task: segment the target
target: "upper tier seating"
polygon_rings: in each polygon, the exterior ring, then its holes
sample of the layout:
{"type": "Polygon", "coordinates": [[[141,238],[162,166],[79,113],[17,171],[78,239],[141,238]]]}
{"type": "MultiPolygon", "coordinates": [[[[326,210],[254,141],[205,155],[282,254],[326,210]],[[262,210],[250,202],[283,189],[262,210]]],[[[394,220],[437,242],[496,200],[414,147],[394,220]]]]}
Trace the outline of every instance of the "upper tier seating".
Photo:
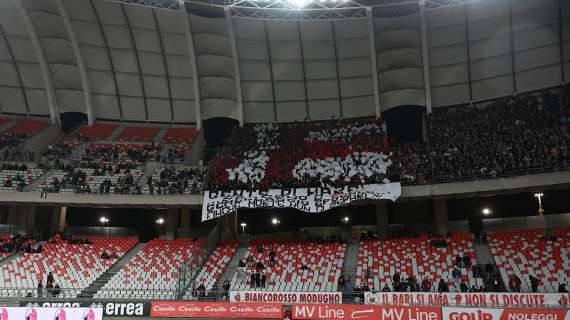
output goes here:
{"type": "MultiPolygon", "coordinates": [[[[205,265],[201,270],[196,277],[197,284],[203,284],[207,290],[211,290],[213,285],[219,281],[224,271],[228,265],[239,244],[236,240],[221,243],[209,257],[205,265]]],[[[220,286],[219,285],[221,291],[221,284],[220,286]]]]}
{"type": "Polygon", "coordinates": [[[154,172],[151,177],[149,177],[143,187],[143,193],[148,194],[198,194],[202,191],[204,179],[206,173],[204,169],[199,168],[161,167],[154,172]]]}
{"type": "Polygon", "coordinates": [[[141,251],[133,258],[116,274],[105,285],[94,297],[103,299],[112,298],[137,299],[175,299],[177,294],[176,290],[178,278],[178,273],[184,263],[188,262],[191,255],[196,255],[202,243],[202,240],[184,239],[168,240],[156,239],[147,243],[141,251]]]}
{"type": "Polygon", "coordinates": [[[127,144],[119,143],[115,144],[107,143],[91,143],[81,156],[81,160],[88,161],[111,162],[115,163],[120,162],[135,162],[156,161],[160,161],[160,151],[162,147],[161,145],[157,145],[153,143],[149,144],[127,144]]]}
{"type": "Polygon", "coordinates": [[[24,253],[15,259],[3,265],[0,269],[0,297],[24,297],[28,292],[32,292],[36,297],[38,281],[42,281],[45,288],[48,273],[52,271],[54,278],[54,283],[59,285],[63,289],[60,297],[73,298],[89,285],[118,260],[116,259],[101,259],[103,252],[120,257],[138,242],[135,238],[116,238],[88,237],[92,244],[71,244],[65,241],[44,244],[42,253],[24,253]]]}
{"type": "Polygon", "coordinates": [[[488,233],[487,238],[491,251],[504,283],[508,286],[511,275],[515,275],[522,281],[521,292],[531,292],[530,275],[541,280],[538,288],[538,292],[557,292],[559,283],[567,283],[570,276],[570,227],[555,229],[552,235],[556,236],[556,240],[545,240],[543,236],[544,230],[535,229],[504,231],[488,233]]]}
{"type": "Polygon", "coordinates": [[[336,291],[338,286],[338,280],[341,274],[346,248],[346,244],[335,242],[276,241],[259,240],[252,243],[243,259],[247,259],[249,255],[253,255],[254,264],[239,268],[231,283],[232,290],[256,290],[250,287],[250,274],[256,270],[257,261],[261,261],[264,266],[262,273],[266,273],[267,279],[266,287],[258,290],[277,291],[316,291],[323,292],[336,291]],[[270,266],[269,252],[275,252],[275,263],[273,267],[270,266]],[[262,253],[257,252],[260,244],[264,247],[262,253]]]}
{"type": "Polygon", "coordinates": [[[160,128],[150,127],[125,127],[121,132],[117,138],[117,141],[128,142],[152,142],[160,130],[160,128]]]}
{"type": "Polygon", "coordinates": [[[1,117],[0,118],[0,127],[1,127],[5,125],[11,121],[13,120],[11,118],[1,117]]]}
{"type": "Polygon", "coordinates": [[[77,132],[77,139],[84,141],[102,141],[107,140],[112,133],[118,128],[118,124],[100,123],[96,123],[91,126],[85,126],[80,128],[77,132]]]}
{"type": "Polygon", "coordinates": [[[44,171],[38,168],[30,167],[24,164],[8,163],[4,163],[0,165],[0,191],[22,191],[23,188],[31,183],[42,175],[43,175],[44,171]]]}
{"type": "MultiPolygon", "coordinates": [[[[467,255],[471,258],[472,265],[476,265],[476,258],[470,234],[458,234],[448,238],[430,238],[426,236],[415,238],[400,238],[384,240],[362,240],[360,244],[357,265],[357,272],[355,286],[359,288],[367,284],[369,288],[379,291],[387,284],[393,292],[394,284],[391,277],[398,272],[403,280],[414,275],[420,284],[424,277],[428,276],[432,284],[432,291],[437,290],[437,281],[443,278],[448,284],[451,291],[460,291],[455,286],[451,273],[455,265],[455,257],[467,255]],[[444,247],[437,247],[430,244],[432,239],[444,240],[449,243],[444,247]],[[365,278],[369,272],[370,278],[365,278]]],[[[461,268],[461,278],[467,285],[483,285],[483,279],[475,278],[471,267],[468,268],[461,268]]]]}
{"type": "Polygon", "coordinates": [[[196,128],[168,128],[165,134],[162,138],[162,142],[166,144],[179,145],[192,145],[197,134],[196,128]]]}
{"type": "Polygon", "coordinates": [[[357,120],[341,120],[315,123],[275,124],[258,124],[236,129],[226,144],[226,149],[211,161],[209,173],[210,189],[261,189],[291,187],[337,187],[388,182],[391,164],[388,145],[381,123],[375,119],[359,119],[357,120]]]}
{"type": "Polygon", "coordinates": [[[32,137],[49,126],[49,122],[45,120],[41,120],[25,118],[22,118],[5,131],[4,134],[21,134],[27,137],[32,137]]]}

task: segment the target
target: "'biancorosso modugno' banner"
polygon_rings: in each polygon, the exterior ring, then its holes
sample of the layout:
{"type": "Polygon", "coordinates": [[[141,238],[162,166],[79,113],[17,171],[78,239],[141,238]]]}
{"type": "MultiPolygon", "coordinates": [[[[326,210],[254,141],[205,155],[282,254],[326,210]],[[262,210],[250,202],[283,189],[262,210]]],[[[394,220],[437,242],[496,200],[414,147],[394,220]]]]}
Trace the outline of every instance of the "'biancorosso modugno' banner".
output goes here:
{"type": "Polygon", "coordinates": [[[47,320],[56,319],[63,320],[69,319],[96,320],[103,320],[103,308],[52,308],[30,307],[0,307],[0,319],[6,319],[47,320]]]}
{"type": "Polygon", "coordinates": [[[342,292],[273,292],[251,291],[230,291],[230,302],[252,302],[275,303],[294,303],[309,304],[313,303],[326,304],[337,304],[342,303],[342,292]]]}
{"type": "Polygon", "coordinates": [[[511,307],[567,307],[569,304],[569,298],[568,294],[562,293],[441,293],[398,293],[387,292],[375,293],[365,292],[365,304],[374,305],[433,305],[450,306],[483,307],[502,307],[506,306],[511,307]]]}
{"type": "Polygon", "coordinates": [[[238,190],[228,191],[205,191],[202,212],[202,221],[213,219],[235,212],[238,208],[293,208],[307,212],[322,212],[337,207],[346,205],[359,200],[397,200],[401,194],[401,187],[400,183],[389,183],[385,184],[373,184],[360,186],[340,188],[333,190],[322,188],[273,189],[266,191],[257,190],[253,191],[238,190]]]}

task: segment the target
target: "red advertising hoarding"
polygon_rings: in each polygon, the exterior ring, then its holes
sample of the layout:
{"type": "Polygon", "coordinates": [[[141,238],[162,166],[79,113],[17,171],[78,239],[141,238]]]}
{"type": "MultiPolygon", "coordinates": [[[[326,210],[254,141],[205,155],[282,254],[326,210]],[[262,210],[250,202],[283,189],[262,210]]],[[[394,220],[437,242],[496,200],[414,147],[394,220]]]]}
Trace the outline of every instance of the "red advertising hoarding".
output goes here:
{"type": "Polygon", "coordinates": [[[327,320],[350,320],[354,319],[365,320],[442,320],[441,311],[441,307],[428,307],[420,306],[416,307],[396,306],[377,306],[355,305],[325,304],[293,304],[292,309],[293,319],[308,320],[318,319],[327,320]]]}
{"type": "Polygon", "coordinates": [[[151,317],[178,318],[212,318],[235,319],[282,319],[282,304],[260,303],[243,303],[221,302],[182,302],[154,301],[151,305],[151,317]]]}

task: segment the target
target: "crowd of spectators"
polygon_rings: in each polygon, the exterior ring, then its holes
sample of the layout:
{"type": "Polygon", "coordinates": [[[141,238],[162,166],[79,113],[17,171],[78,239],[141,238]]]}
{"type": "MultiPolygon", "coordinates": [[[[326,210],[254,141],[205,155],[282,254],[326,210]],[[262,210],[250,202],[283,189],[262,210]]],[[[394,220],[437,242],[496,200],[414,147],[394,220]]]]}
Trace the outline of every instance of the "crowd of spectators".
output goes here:
{"type": "Polygon", "coordinates": [[[0,136],[0,161],[13,161],[34,160],[29,158],[31,154],[24,152],[22,152],[20,146],[25,142],[28,137],[27,135],[20,133],[5,133],[0,136]]]}
{"type": "Polygon", "coordinates": [[[124,194],[138,194],[142,193],[138,182],[138,178],[131,172],[137,169],[137,166],[133,164],[122,164],[112,165],[90,162],[82,162],[78,163],[63,165],[59,168],[65,173],[61,179],[57,176],[52,177],[45,191],[53,192],[57,192],[70,189],[77,193],[124,194]],[[97,179],[97,177],[104,177],[99,183],[93,191],[92,186],[88,179],[97,179]],[[109,177],[115,177],[118,179],[112,179],[109,177]]]}
{"type": "Polygon", "coordinates": [[[117,162],[121,161],[123,162],[127,161],[140,162],[155,161],[159,162],[162,145],[153,143],[148,144],[92,144],[86,149],[81,157],[83,161],[92,162],[117,162]]]}
{"type": "Polygon", "coordinates": [[[146,181],[148,188],[149,194],[180,194],[180,195],[189,193],[192,194],[199,194],[203,186],[205,174],[205,170],[201,168],[188,168],[178,169],[174,167],[163,167],[157,175],[149,176],[146,181]]]}
{"type": "Polygon", "coordinates": [[[404,185],[425,184],[500,177],[558,170],[569,167],[570,127],[570,85],[560,89],[507,97],[482,105],[467,105],[437,109],[431,114],[426,116],[426,141],[400,143],[385,139],[385,127],[375,119],[339,120],[316,123],[302,123],[247,126],[234,131],[225,148],[211,161],[209,185],[210,189],[263,189],[285,187],[334,187],[400,180],[404,185]]]}
{"type": "Polygon", "coordinates": [[[210,166],[210,189],[261,189],[295,187],[322,187],[326,188],[387,182],[391,173],[389,168],[392,163],[391,156],[383,125],[377,119],[360,119],[356,120],[341,120],[311,123],[271,124],[249,126],[235,131],[227,144],[227,148],[214,158],[210,166]]]}
{"type": "MultiPolygon", "coordinates": [[[[31,236],[24,235],[18,234],[13,234],[8,236],[2,237],[0,239],[0,254],[12,254],[22,252],[32,252],[31,244],[36,240],[31,236]]],[[[41,247],[38,248],[41,250],[41,247]]]]}

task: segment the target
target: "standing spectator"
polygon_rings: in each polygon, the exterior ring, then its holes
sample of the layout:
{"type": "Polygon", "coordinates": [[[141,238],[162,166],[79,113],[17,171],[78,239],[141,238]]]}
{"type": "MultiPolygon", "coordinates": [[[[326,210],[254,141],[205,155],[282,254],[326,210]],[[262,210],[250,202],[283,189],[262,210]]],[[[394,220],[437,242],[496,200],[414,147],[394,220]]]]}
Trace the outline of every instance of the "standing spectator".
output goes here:
{"type": "Polygon", "coordinates": [[[256,288],[256,275],[253,271],[250,276],[250,288],[256,288]]]}
{"type": "Polygon", "coordinates": [[[439,283],[438,284],[438,292],[441,293],[445,293],[449,292],[449,288],[448,284],[443,280],[445,279],[440,279],[439,283]]]}
{"type": "Polygon", "coordinates": [[[540,281],[539,279],[531,275],[529,275],[529,280],[531,284],[531,288],[533,293],[537,293],[538,292],[538,288],[540,281]]]}
{"type": "Polygon", "coordinates": [[[511,291],[512,292],[520,292],[521,290],[521,283],[522,283],[519,277],[515,275],[512,275],[509,279],[509,288],[511,291]]]}
{"type": "Polygon", "coordinates": [[[275,252],[272,250],[270,250],[268,256],[269,256],[270,266],[273,267],[275,263],[275,252]]]}
{"type": "Polygon", "coordinates": [[[47,285],[51,285],[49,284],[53,285],[54,279],[52,272],[51,271],[48,273],[47,280],[47,285]]]}
{"type": "Polygon", "coordinates": [[[225,279],[223,283],[224,297],[225,300],[228,300],[229,296],[229,292],[231,285],[230,281],[226,279],[225,279]]]}
{"type": "Polygon", "coordinates": [[[43,296],[43,285],[41,279],[38,283],[37,290],[37,294],[38,298],[42,298],[43,296]]]}
{"type": "Polygon", "coordinates": [[[257,288],[261,288],[261,275],[259,271],[256,271],[254,275],[255,283],[255,284],[257,288]]]}
{"type": "Polygon", "coordinates": [[[426,275],[423,280],[421,286],[422,292],[430,292],[431,290],[431,286],[432,286],[428,276],[426,275]]]}
{"type": "Polygon", "coordinates": [[[263,288],[263,290],[266,286],[266,280],[267,278],[265,273],[262,273],[261,276],[261,288],[263,288]]]}
{"type": "Polygon", "coordinates": [[[460,287],[460,291],[464,293],[469,291],[469,286],[463,281],[461,281],[460,287]]]}
{"type": "Polygon", "coordinates": [[[558,293],[568,293],[568,290],[566,288],[566,284],[564,283],[560,283],[558,289],[558,293]]]}

